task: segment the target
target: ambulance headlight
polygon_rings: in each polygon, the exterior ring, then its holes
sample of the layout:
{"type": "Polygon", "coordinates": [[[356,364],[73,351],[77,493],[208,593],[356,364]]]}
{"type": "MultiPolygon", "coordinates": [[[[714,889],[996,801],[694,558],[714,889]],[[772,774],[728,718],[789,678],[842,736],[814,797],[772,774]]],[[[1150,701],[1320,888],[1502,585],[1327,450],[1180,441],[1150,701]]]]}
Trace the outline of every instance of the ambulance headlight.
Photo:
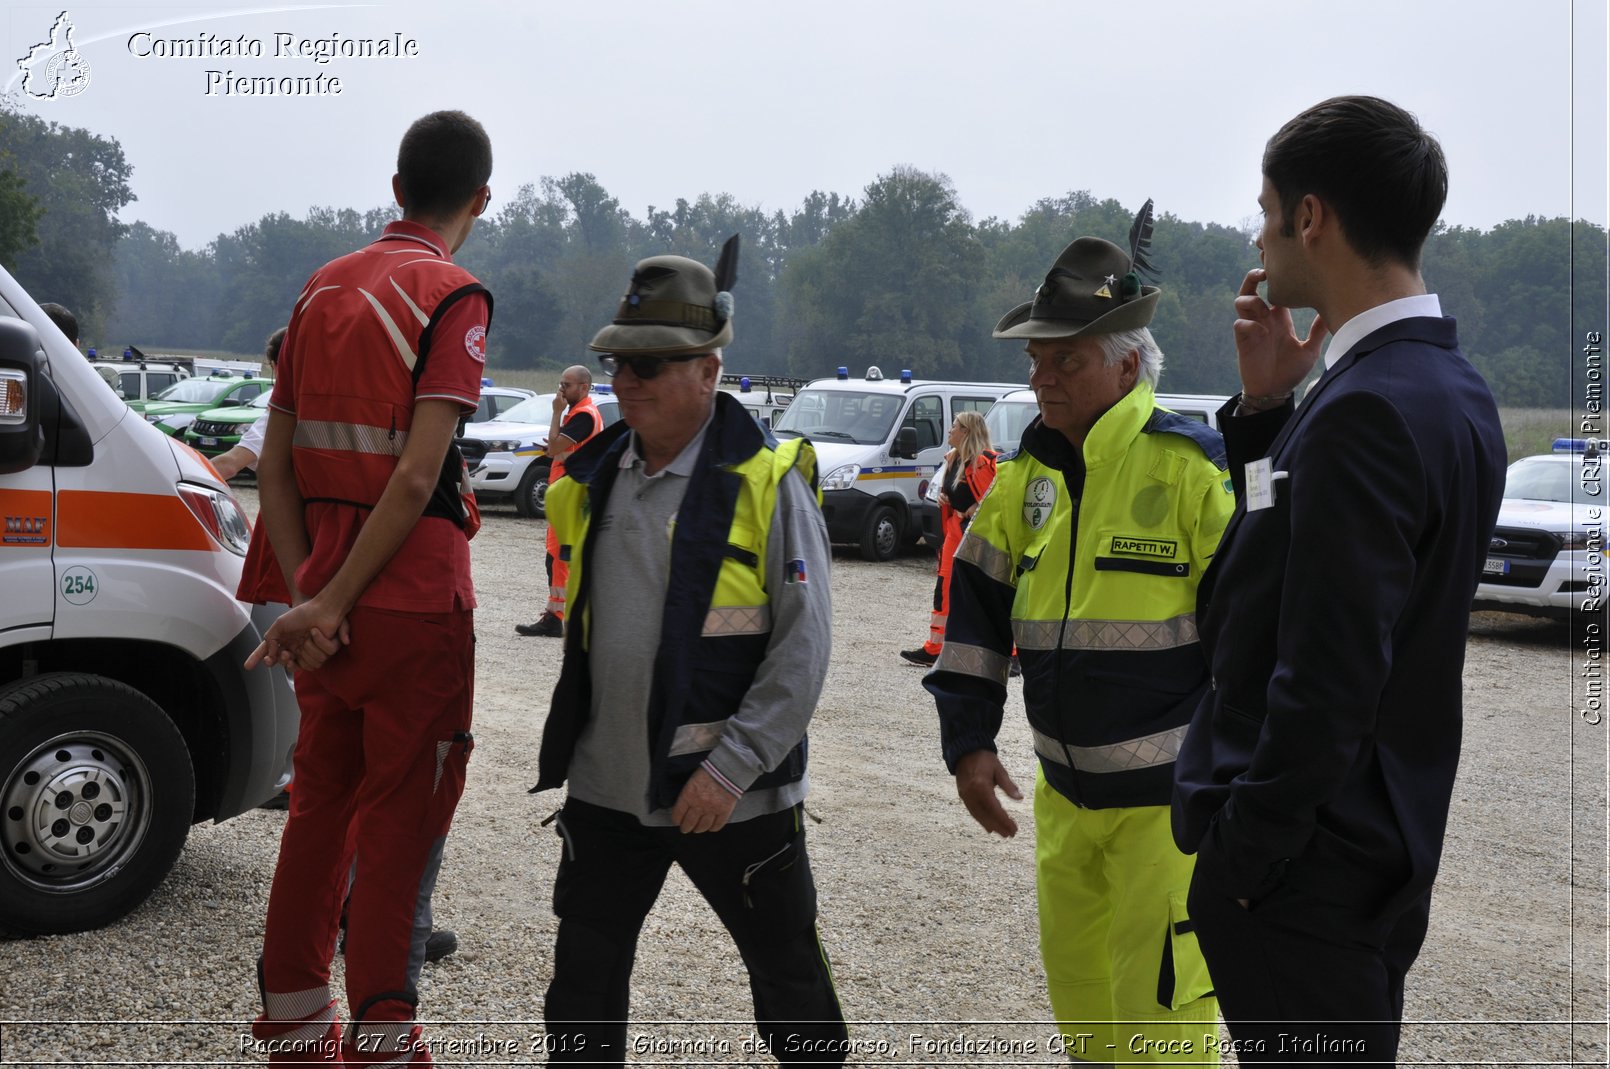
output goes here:
{"type": "Polygon", "coordinates": [[[507,452],[512,453],[520,451],[523,447],[522,443],[517,440],[489,440],[484,443],[488,453],[495,452],[507,452]]]}
{"type": "Polygon", "coordinates": [[[835,469],[822,480],[819,488],[823,491],[831,491],[852,489],[860,473],[860,466],[856,464],[846,464],[835,469]]]}
{"type": "Polygon", "coordinates": [[[196,518],[212,537],[224,547],[241,556],[246,554],[250,538],[250,526],[237,501],[227,493],[210,487],[188,483],[180,483],[177,488],[179,495],[196,518]]]}

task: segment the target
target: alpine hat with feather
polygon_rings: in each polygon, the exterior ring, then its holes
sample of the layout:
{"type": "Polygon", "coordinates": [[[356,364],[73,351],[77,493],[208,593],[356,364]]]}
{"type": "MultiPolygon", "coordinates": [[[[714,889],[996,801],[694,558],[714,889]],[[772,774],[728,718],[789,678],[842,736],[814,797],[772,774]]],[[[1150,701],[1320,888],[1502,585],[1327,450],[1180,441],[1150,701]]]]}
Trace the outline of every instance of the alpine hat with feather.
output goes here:
{"type": "Polygon", "coordinates": [[[1156,276],[1148,255],[1153,227],[1151,199],[1142,206],[1131,228],[1128,252],[1107,240],[1090,237],[1079,237],[1062,251],[1031,301],[1017,306],[1000,319],[993,332],[995,338],[1059,338],[1081,335],[1111,334],[1143,327],[1151,322],[1159,300],[1160,288],[1142,283],[1142,277],[1156,276]]]}
{"type": "Polygon", "coordinates": [[[736,234],[725,243],[714,272],[694,259],[667,254],[643,259],[635,267],[628,292],[622,298],[613,321],[596,334],[588,348],[603,353],[654,354],[683,354],[708,352],[730,344],[733,336],[732,320],[734,308],[731,290],[736,278],[740,238],[736,234]]]}

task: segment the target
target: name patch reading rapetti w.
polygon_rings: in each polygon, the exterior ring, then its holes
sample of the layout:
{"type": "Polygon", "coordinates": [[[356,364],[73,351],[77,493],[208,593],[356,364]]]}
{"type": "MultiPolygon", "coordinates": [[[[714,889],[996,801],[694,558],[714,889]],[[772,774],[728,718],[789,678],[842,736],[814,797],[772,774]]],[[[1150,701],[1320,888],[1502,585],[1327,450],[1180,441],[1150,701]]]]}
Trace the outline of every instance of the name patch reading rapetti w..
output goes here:
{"type": "Polygon", "coordinates": [[[1170,540],[1125,536],[1113,536],[1111,550],[1114,554],[1121,554],[1172,559],[1176,556],[1177,542],[1170,540]]]}

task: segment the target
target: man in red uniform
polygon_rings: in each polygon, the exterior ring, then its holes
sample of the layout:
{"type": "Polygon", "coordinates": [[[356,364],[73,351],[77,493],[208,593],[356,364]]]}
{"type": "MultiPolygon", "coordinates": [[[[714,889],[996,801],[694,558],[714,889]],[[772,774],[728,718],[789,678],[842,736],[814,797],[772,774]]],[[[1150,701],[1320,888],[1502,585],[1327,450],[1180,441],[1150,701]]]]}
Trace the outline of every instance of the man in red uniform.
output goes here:
{"type": "MultiPolygon", "coordinates": [[[[564,371],[553,401],[553,416],[545,449],[551,459],[548,481],[549,487],[565,474],[565,458],[602,429],[603,422],[596,404],[591,397],[592,372],[584,366],[574,365],[564,371]]],[[[525,636],[562,637],[569,564],[561,555],[558,541],[550,522],[546,537],[546,568],[550,589],[549,598],[544,613],[533,624],[516,624],[516,632],[525,636]]]]}
{"type": "Polygon", "coordinates": [[[294,758],[296,783],[269,902],[260,977],[265,1007],[252,1032],[273,1063],[318,1060],[358,1065],[430,1064],[414,1020],[417,997],[408,979],[410,959],[424,951],[413,935],[416,904],[431,891],[441,847],[462,789],[469,752],[473,678],[472,588],[460,457],[451,445],[460,417],[476,407],[492,301],[484,287],[451,261],[490,199],[491,146],[482,125],[461,112],[436,112],[415,122],[402,140],[392,189],[404,213],[377,241],[318,270],[303,291],[289,320],[259,469],[261,516],[294,605],[269,631],[253,663],[294,663],[302,722],[294,758]],[[352,1026],[343,1048],[329,979],[343,897],[355,854],[345,966],[352,1026]]]}

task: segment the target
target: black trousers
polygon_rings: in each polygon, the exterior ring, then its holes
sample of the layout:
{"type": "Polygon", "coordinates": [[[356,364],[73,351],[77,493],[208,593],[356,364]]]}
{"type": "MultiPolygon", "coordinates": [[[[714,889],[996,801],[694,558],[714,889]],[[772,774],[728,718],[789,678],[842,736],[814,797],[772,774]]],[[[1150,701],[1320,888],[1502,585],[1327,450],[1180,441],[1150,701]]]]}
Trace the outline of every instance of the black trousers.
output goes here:
{"type": "Polygon", "coordinates": [[[1306,1066],[1368,1063],[1387,1066],[1395,1065],[1402,1019],[1405,975],[1421,948],[1429,921],[1430,891],[1394,911],[1373,913],[1317,897],[1311,891],[1285,884],[1246,910],[1207,881],[1199,868],[1188,895],[1188,906],[1238,1058],[1242,1064],[1306,1066]]]}
{"type": "MultiPolygon", "coordinates": [[[[802,806],[728,825],[716,833],[684,834],[674,827],[645,827],[631,815],[568,799],[557,823],[566,848],[555,881],[554,906],[559,923],[553,975],[544,1004],[552,1061],[622,1066],[625,1058],[630,978],[640,930],[672,863],[678,864],[705,898],[733,938],[750,979],[757,1033],[783,1064],[842,1065],[848,1037],[827,957],[816,932],[816,894],[805,846],[802,806]]],[[[688,1008],[690,1017],[708,1016],[697,1006],[688,1008]]]]}

